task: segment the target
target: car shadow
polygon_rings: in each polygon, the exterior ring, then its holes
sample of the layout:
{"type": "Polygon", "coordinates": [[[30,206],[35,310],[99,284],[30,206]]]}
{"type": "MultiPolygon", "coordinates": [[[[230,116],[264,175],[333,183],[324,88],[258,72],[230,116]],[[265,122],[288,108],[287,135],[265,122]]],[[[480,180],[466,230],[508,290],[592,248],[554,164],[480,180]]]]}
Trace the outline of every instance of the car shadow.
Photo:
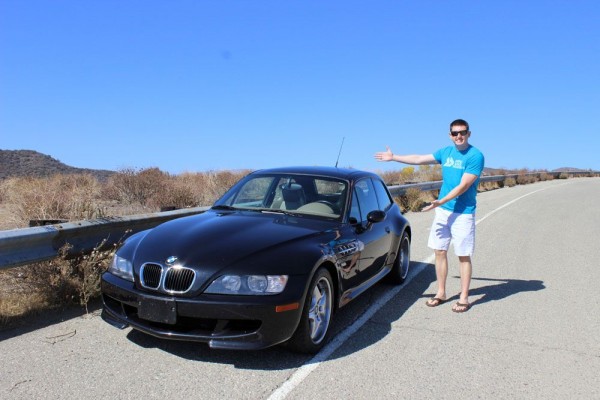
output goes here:
{"type": "MultiPolygon", "coordinates": [[[[207,345],[202,343],[175,341],[161,339],[130,329],[126,336],[128,340],[142,348],[157,349],[181,358],[192,361],[228,364],[240,369],[259,370],[276,370],[295,369],[311,361],[315,356],[293,353],[283,345],[255,351],[234,351],[210,349],[207,345]]],[[[410,307],[426,298],[434,297],[432,293],[424,294],[435,280],[435,267],[431,264],[427,264],[385,304],[354,334],[327,358],[332,359],[341,358],[373,345],[388,336],[392,329],[392,324],[399,320],[410,307]]],[[[483,304],[500,300],[520,293],[538,291],[546,288],[542,280],[501,279],[474,277],[471,294],[476,299],[472,301],[474,308],[483,304]],[[491,283],[484,286],[475,287],[477,282],[491,283]]],[[[341,334],[366,312],[375,303],[380,300],[395,287],[382,282],[373,287],[343,308],[336,314],[331,327],[331,341],[341,334]]],[[[32,317],[18,323],[16,327],[0,331],[0,341],[52,325],[73,318],[81,317],[87,312],[79,306],[32,317]]],[[[99,314],[102,302],[98,299],[88,305],[89,314],[99,314]]],[[[412,271],[417,263],[411,263],[412,271]]],[[[106,323],[98,317],[98,323],[106,323]]],[[[458,299],[458,294],[449,299],[458,299]]]]}
{"type": "MultiPolygon", "coordinates": [[[[283,345],[255,351],[236,351],[209,349],[206,344],[198,343],[171,341],[157,338],[131,329],[127,335],[127,339],[143,348],[158,349],[188,360],[203,362],[230,364],[240,369],[261,370],[274,370],[295,369],[309,362],[315,356],[295,353],[289,350],[283,345]]],[[[388,293],[394,286],[381,282],[367,291],[337,312],[332,323],[330,340],[335,338],[358,319],[376,302],[388,293]]],[[[391,323],[399,318],[416,302],[424,297],[423,293],[435,279],[435,272],[432,264],[427,264],[424,270],[413,277],[411,281],[396,294],[383,308],[389,307],[390,303],[394,303],[392,315],[387,323],[387,333],[391,328],[391,323]]],[[[371,337],[360,347],[368,347],[386,336],[384,332],[378,337],[371,337]]],[[[361,350],[357,347],[354,351],[361,350]]]]}

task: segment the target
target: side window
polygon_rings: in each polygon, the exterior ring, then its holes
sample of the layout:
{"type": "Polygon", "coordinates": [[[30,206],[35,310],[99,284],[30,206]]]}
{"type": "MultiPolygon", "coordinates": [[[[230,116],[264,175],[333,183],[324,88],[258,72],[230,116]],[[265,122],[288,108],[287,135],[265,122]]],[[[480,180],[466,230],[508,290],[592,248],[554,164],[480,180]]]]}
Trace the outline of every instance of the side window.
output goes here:
{"type": "Polygon", "coordinates": [[[389,195],[389,194],[382,181],[378,180],[373,181],[378,200],[380,208],[380,210],[385,210],[392,204],[392,200],[389,195]]]}
{"type": "Polygon", "coordinates": [[[352,195],[351,210],[350,208],[349,222],[354,224],[355,223],[362,221],[359,204],[358,203],[358,199],[356,193],[356,191],[353,191],[352,195]]]}
{"type": "Polygon", "coordinates": [[[368,213],[375,210],[379,210],[379,206],[377,200],[377,196],[374,188],[372,183],[370,179],[364,179],[357,182],[354,189],[353,200],[353,209],[354,207],[354,201],[356,201],[360,210],[360,214],[361,218],[356,220],[366,222],[368,213]]]}

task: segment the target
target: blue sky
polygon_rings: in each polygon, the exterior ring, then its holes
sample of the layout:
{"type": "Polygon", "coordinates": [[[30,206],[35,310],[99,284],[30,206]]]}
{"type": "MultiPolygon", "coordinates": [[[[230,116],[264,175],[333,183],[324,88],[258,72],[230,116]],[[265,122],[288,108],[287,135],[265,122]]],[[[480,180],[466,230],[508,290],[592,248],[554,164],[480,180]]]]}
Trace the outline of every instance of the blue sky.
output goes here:
{"type": "Polygon", "coordinates": [[[287,165],[334,165],[344,139],[339,165],[376,171],[397,170],[405,165],[375,162],[373,154],[388,145],[398,154],[430,153],[450,143],[447,133],[450,120],[464,117],[471,125],[471,143],[485,152],[487,167],[504,168],[553,169],[566,166],[600,171],[600,4],[597,0],[531,1],[402,1],[218,0],[172,1],[0,0],[0,149],[39,151],[75,167],[109,169],[157,167],[171,173],[234,169],[254,169],[287,165]]]}

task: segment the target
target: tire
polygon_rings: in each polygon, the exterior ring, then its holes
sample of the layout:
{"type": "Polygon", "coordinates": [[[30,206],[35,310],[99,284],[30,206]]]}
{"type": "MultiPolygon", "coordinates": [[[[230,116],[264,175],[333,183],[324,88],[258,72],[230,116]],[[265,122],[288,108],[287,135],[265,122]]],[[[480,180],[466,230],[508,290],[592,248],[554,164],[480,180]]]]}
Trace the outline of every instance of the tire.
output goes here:
{"type": "Polygon", "coordinates": [[[316,273],[312,280],[308,290],[300,322],[297,329],[287,344],[290,349],[296,352],[311,354],[317,353],[326,343],[333,314],[333,287],[331,275],[325,268],[320,268],[316,273]]]}
{"type": "Polygon", "coordinates": [[[398,285],[403,283],[408,274],[409,269],[410,265],[410,239],[406,230],[402,235],[400,241],[397,254],[393,265],[391,270],[388,275],[388,282],[398,285]]]}

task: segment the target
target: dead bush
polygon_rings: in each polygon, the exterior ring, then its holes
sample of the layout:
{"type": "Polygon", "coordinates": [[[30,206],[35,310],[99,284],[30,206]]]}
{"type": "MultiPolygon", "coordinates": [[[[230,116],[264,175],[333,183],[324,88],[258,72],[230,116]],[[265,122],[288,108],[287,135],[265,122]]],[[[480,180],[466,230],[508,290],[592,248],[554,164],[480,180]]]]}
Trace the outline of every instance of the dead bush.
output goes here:
{"type": "Polygon", "coordinates": [[[437,198],[436,192],[422,191],[416,188],[409,188],[404,195],[394,198],[395,202],[397,203],[403,212],[411,211],[416,212],[420,211],[427,203],[437,198]]]}
{"type": "Polygon", "coordinates": [[[17,227],[27,227],[30,220],[45,220],[49,219],[64,220],[83,220],[101,217],[105,215],[105,211],[101,205],[100,197],[101,193],[101,188],[96,178],[88,174],[80,174],[76,175],[55,175],[49,178],[40,178],[24,177],[8,179],[2,183],[2,189],[11,224],[17,227]]]}
{"type": "Polygon", "coordinates": [[[499,182],[493,181],[487,181],[485,182],[480,182],[478,187],[478,191],[482,192],[492,190],[499,188],[499,182]]]}
{"type": "Polygon", "coordinates": [[[503,185],[505,187],[513,187],[517,185],[517,183],[516,179],[512,177],[509,177],[504,180],[503,185]]]}
{"type": "Polygon", "coordinates": [[[0,304],[0,322],[5,323],[11,319],[40,311],[45,309],[71,305],[82,305],[87,309],[90,300],[98,297],[100,293],[100,282],[102,273],[107,270],[115,250],[119,244],[105,248],[102,241],[91,253],[74,257],[68,256],[69,246],[64,246],[60,251],[60,256],[50,261],[34,263],[2,272],[5,289],[0,304]]]}
{"type": "Polygon", "coordinates": [[[169,178],[168,174],[159,170],[158,168],[150,168],[138,170],[131,168],[125,168],[110,177],[106,188],[103,194],[109,199],[116,200],[122,203],[131,204],[139,204],[145,207],[149,207],[151,202],[155,202],[165,190],[166,184],[169,178]]]}
{"type": "Polygon", "coordinates": [[[105,198],[124,204],[139,204],[149,210],[158,210],[165,207],[183,208],[210,205],[237,181],[250,172],[246,170],[238,172],[224,171],[212,171],[201,173],[183,173],[179,175],[170,175],[154,168],[137,171],[130,168],[121,170],[111,177],[105,190],[105,198]]]}
{"type": "Polygon", "coordinates": [[[518,175],[516,180],[517,184],[521,185],[534,183],[538,180],[537,176],[533,175],[518,175]]]}
{"type": "Polygon", "coordinates": [[[400,171],[376,171],[376,172],[383,180],[387,186],[392,186],[399,185],[404,182],[401,179],[400,171]]]}
{"type": "Polygon", "coordinates": [[[441,181],[442,179],[442,172],[440,163],[433,165],[420,165],[418,172],[418,179],[420,182],[441,181]]]}

